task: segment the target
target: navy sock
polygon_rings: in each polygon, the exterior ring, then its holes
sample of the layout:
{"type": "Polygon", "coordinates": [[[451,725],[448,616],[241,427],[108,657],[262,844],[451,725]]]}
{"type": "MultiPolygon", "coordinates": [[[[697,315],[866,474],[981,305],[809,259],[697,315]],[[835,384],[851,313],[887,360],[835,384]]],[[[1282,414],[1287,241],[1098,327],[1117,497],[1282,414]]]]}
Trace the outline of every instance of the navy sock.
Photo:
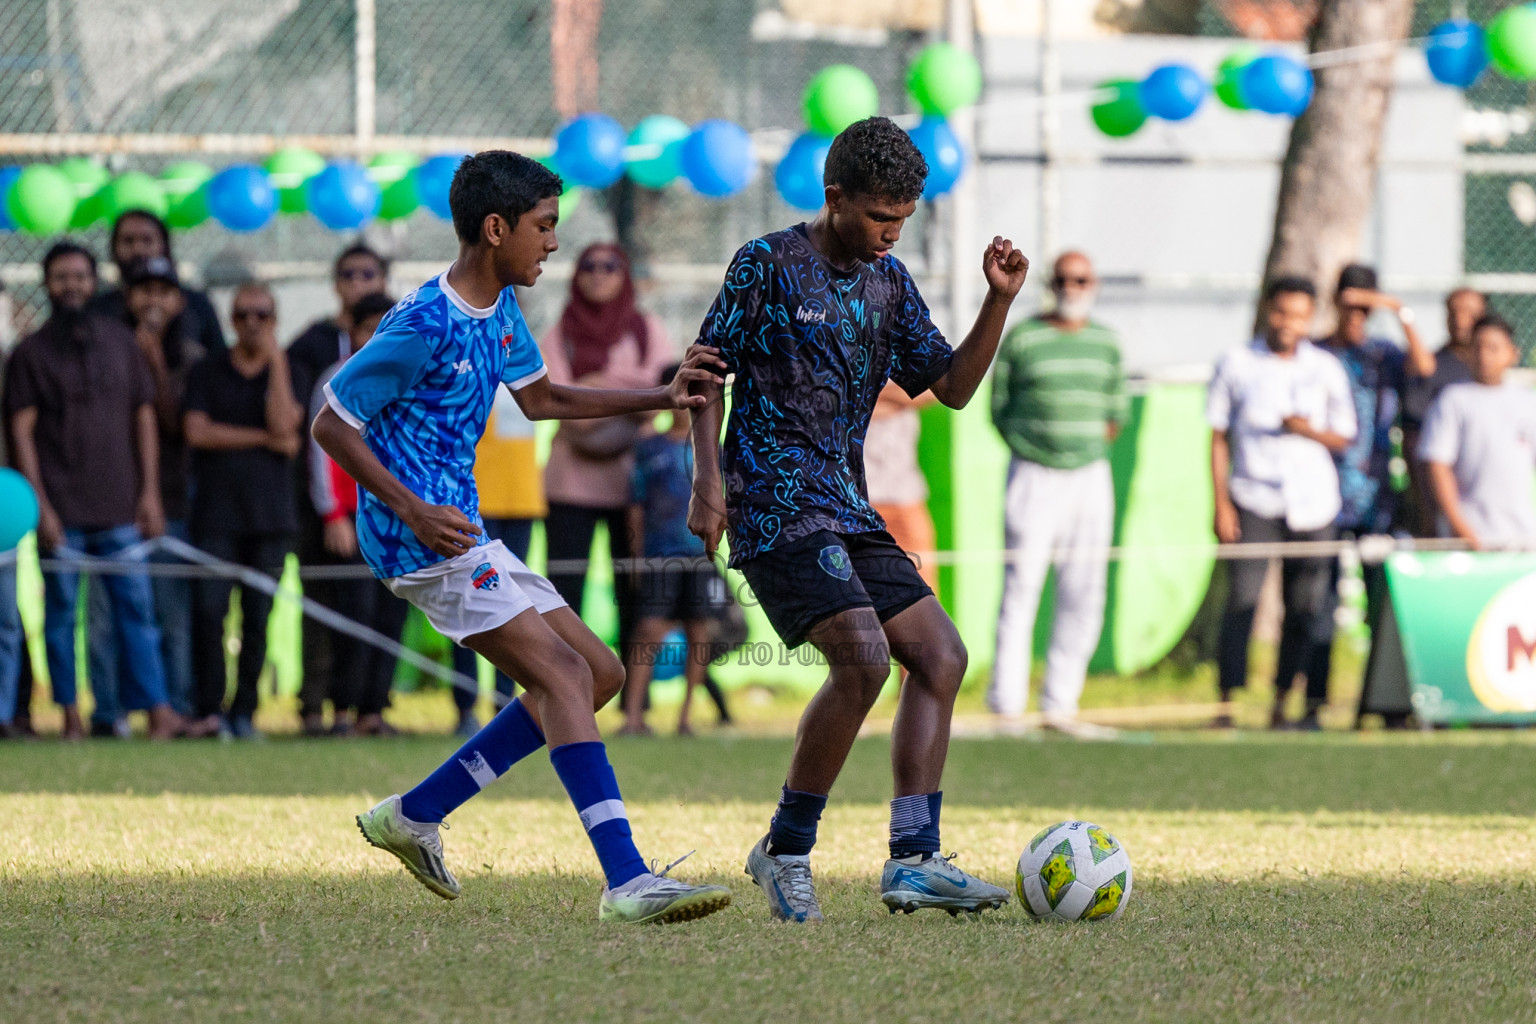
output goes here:
{"type": "Polygon", "coordinates": [[[408,819],[419,822],[440,822],[450,813],[503,774],[516,762],[544,746],[546,740],[520,699],[511,702],[435,771],[401,798],[401,812],[408,819]]]}
{"type": "Polygon", "coordinates": [[[890,855],[893,859],[922,855],[931,856],[940,852],[940,819],[942,792],[896,797],[891,802],[890,855]]]}
{"type": "Polygon", "coordinates": [[[578,812],[603,869],[609,888],[614,889],[648,871],[632,840],[629,823],[616,779],[602,742],[576,742],[553,748],[550,752],[551,762],[578,812]]]}
{"type": "Polygon", "coordinates": [[[816,843],[818,822],[828,799],[827,795],[815,794],[791,790],[786,784],[782,789],[781,798],[770,825],[768,851],[771,855],[808,855],[816,843]]]}

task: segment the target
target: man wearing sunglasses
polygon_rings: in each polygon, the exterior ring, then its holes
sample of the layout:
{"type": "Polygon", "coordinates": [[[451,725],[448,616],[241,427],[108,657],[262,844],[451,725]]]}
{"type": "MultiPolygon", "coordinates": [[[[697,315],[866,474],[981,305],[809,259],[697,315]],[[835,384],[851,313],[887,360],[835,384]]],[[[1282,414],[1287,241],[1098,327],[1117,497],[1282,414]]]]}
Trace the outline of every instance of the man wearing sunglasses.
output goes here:
{"type": "MultiPolygon", "coordinates": [[[[183,417],[184,434],[193,454],[193,495],[190,526],[194,544],[215,557],[279,576],[297,530],[293,462],[300,449],[302,410],[295,399],[287,359],[275,340],[275,298],[265,285],[253,282],[238,288],[231,309],[236,342],[232,349],[213,351],[194,368],[188,380],[183,417]]],[[[226,671],[222,635],[234,581],[217,577],[198,581],[195,600],[196,716],[193,735],[231,734],[238,739],[259,739],[252,720],[257,704],[257,682],[265,661],[265,642],[271,598],[259,591],[242,588],[243,634],[234,701],[225,714],[226,671]]]]}
{"type": "Polygon", "coordinates": [[[1045,726],[1086,738],[1098,738],[1101,731],[1076,719],[1089,661],[1100,637],[1106,593],[1107,556],[1113,533],[1114,501],[1108,451],[1126,416],[1120,347],[1113,331],[1089,319],[1098,285],[1091,260],[1080,252],[1068,252],[1057,258],[1051,280],[1054,309],[1017,325],[1004,339],[996,363],[992,395],[993,421],[1012,453],[1005,495],[1005,546],[1008,552],[989,705],[1003,719],[1021,719],[1027,705],[1035,618],[1044,581],[1053,562],[1058,572],[1054,616],[1041,702],[1045,726]]]}
{"type": "MultiPolygon", "coordinates": [[[[352,355],[349,313],[363,297],[386,292],[389,272],[388,260],[360,240],[343,249],[333,264],[333,288],[338,300],[338,314],[313,321],[287,348],[297,402],[306,410],[313,407],[316,382],[332,368],[352,355]]],[[[344,669],[333,664],[333,631],[309,619],[302,627],[302,684],[299,695],[301,720],[305,735],[316,736],[327,734],[323,716],[323,705],[331,695],[333,678],[344,669]]],[[[312,503],[308,483],[314,471],[308,444],[295,461],[298,522],[297,551],[301,566],[336,564],[337,560],[325,547],[323,518],[312,503]]],[[[305,582],[305,593],[328,606],[335,606],[346,586],[344,582],[318,579],[305,582]]],[[[347,730],[344,717],[336,722],[338,733],[347,730]]]]}

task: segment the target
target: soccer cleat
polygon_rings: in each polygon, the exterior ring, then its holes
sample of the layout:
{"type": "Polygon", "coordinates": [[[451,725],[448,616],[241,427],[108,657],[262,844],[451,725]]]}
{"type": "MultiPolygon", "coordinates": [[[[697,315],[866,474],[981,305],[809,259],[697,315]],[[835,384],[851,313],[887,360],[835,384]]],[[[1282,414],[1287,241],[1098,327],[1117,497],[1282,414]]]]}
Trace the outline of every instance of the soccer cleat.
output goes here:
{"type": "Polygon", "coordinates": [[[442,843],[438,831],[441,823],[418,823],[406,818],[400,811],[401,799],[399,795],[393,795],[356,817],[357,825],[365,839],[373,846],[396,856],[417,879],[436,895],[449,900],[456,899],[461,892],[460,884],[444,864],[442,843]]]}
{"type": "Polygon", "coordinates": [[[659,872],[654,871],[640,876],[614,890],[605,886],[600,899],[599,920],[626,923],[674,923],[700,919],[723,909],[731,903],[732,893],[724,887],[713,885],[690,885],[668,877],[668,872],[691,853],[668,865],[659,872]]]}
{"type": "Polygon", "coordinates": [[[909,914],[921,909],[932,908],[946,909],[952,916],[964,911],[978,914],[986,908],[998,909],[1012,899],[1007,890],[970,875],[953,865],[954,853],[946,857],[934,856],[916,864],[893,859],[887,861],[882,874],[882,901],[893,915],[899,910],[909,914]]]}
{"type": "Polygon", "coordinates": [[[816,896],[808,855],[771,855],[767,852],[768,836],[765,835],[753,848],[747,860],[745,871],[768,897],[771,912],[774,919],[799,923],[820,922],[823,918],[816,896]]]}

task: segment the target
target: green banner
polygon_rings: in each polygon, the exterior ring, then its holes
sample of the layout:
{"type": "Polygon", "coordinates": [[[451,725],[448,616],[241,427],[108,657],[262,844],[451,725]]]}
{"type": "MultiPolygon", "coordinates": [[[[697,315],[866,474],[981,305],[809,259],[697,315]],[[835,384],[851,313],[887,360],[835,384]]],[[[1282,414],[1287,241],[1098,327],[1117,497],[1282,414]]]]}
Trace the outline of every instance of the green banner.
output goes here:
{"type": "Polygon", "coordinates": [[[1406,684],[1412,709],[1422,724],[1536,723],[1536,553],[1397,553],[1386,562],[1392,613],[1382,625],[1379,652],[1373,652],[1366,704],[1392,705],[1392,696],[1406,684]],[[1401,661],[1393,648],[1400,641],[1401,661]]]}

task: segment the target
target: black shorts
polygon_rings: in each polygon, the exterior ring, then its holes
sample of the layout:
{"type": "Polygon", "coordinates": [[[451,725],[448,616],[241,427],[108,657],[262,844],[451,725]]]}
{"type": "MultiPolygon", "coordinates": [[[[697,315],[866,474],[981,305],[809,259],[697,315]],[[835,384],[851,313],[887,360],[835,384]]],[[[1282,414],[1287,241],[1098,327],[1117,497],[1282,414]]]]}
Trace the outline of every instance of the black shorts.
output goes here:
{"type": "Polygon", "coordinates": [[[727,602],[726,582],[712,563],[705,556],[650,559],[637,574],[633,593],[634,613],[637,619],[650,617],[674,621],[687,621],[718,618],[727,602]]]}
{"type": "Polygon", "coordinates": [[[800,646],[817,623],[849,608],[871,607],[883,623],[932,593],[910,558],[886,531],[845,535],[823,530],[770,550],[742,563],[740,569],[770,622],[790,649],[800,646]]]}

